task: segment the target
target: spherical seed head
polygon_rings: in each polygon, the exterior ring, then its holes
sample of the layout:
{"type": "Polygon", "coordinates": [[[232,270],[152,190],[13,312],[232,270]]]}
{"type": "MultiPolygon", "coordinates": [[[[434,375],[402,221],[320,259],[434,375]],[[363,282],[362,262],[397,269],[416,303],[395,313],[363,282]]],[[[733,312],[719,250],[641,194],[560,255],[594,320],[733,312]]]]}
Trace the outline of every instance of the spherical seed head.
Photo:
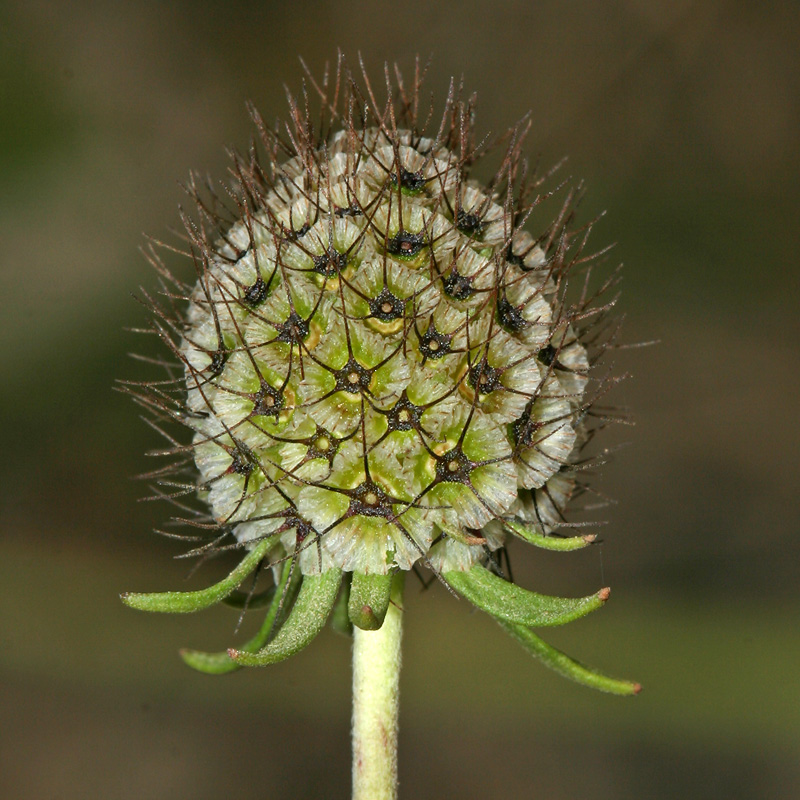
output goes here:
{"type": "Polygon", "coordinates": [[[483,185],[471,176],[480,152],[472,136],[472,104],[450,93],[441,122],[426,132],[420,122],[418,80],[412,88],[388,85],[391,101],[379,103],[365,75],[357,82],[341,63],[333,86],[317,87],[330,120],[317,132],[305,104],[291,103],[291,126],[271,132],[254,112],[265,153],[234,157],[233,208],[223,211],[218,197],[206,198],[191,184],[200,214],[186,225],[199,278],[194,288],[179,287],[190,303],[179,323],[162,314],[157,328],[184,366],[177,386],[152,385],[147,401],[193,431],[188,453],[200,475],[199,487],[211,514],[206,524],[245,543],[273,540],[276,557],[292,556],[306,576],[334,568],[373,574],[425,564],[438,572],[469,569],[503,544],[506,530],[496,521],[520,517],[544,534],[558,526],[575,486],[572,471],[587,435],[589,364],[586,330],[605,314],[586,290],[569,306],[565,298],[566,275],[585,268],[587,228],[571,230],[575,194],[569,192],[552,222],[536,237],[522,228],[544,196],[519,153],[525,125],[509,132],[496,175],[483,185]]]}

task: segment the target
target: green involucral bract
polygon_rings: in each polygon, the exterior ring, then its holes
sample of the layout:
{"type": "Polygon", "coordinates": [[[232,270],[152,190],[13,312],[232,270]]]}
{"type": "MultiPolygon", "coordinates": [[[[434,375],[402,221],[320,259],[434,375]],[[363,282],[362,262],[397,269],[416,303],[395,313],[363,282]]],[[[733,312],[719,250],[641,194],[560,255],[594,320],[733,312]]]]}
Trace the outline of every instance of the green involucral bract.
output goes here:
{"type": "Polygon", "coordinates": [[[613,281],[589,290],[586,243],[590,227],[573,225],[577,193],[567,193],[551,219],[539,218],[546,195],[520,155],[525,126],[512,130],[493,179],[481,184],[471,173],[481,152],[472,133],[472,106],[450,95],[441,124],[421,131],[416,105],[402,90],[393,103],[382,105],[343,72],[336,107],[324,100],[330,118],[320,134],[294,102],[290,126],[272,131],[254,114],[265,154],[234,155],[233,182],[219,197],[190,183],[198,214],[185,225],[198,280],[193,286],[175,279],[154,250],[150,257],[162,276],[165,302],[156,304],[153,329],[171,350],[179,371],[136,392],[160,420],[178,421],[191,432],[185,445],[169,437],[176,475],[158,491],[180,503],[189,524],[214,535],[196,554],[240,546],[245,556],[230,576],[205,591],[124,595],[126,604],[144,610],[188,613],[228,597],[241,608],[267,605],[267,621],[249,642],[225,653],[182,652],[186,664],[213,674],[282,660],[308,644],[332,612],[337,629],[379,629],[386,614],[393,574],[425,568],[491,615],[547,663],[574,678],[580,674],[529,637],[529,627],[563,624],[603,605],[607,591],[576,600],[534,594],[504,580],[497,553],[511,538],[553,550],[576,550],[594,541],[592,536],[562,536],[567,504],[580,490],[581,449],[603,422],[593,424],[592,405],[609,384],[594,371],[616,328],[608,323],[613,281]],[[272,595],[254,591],[261,575],[273,573],[276,588],[272,595]],[[206,510],[186,509],[184,499],[196,492],[206,510]],[[568,276],[582,288],[567,296],[568,276]],[[188,302],[185,311],[172,311],[182,297],[188,302]]]}

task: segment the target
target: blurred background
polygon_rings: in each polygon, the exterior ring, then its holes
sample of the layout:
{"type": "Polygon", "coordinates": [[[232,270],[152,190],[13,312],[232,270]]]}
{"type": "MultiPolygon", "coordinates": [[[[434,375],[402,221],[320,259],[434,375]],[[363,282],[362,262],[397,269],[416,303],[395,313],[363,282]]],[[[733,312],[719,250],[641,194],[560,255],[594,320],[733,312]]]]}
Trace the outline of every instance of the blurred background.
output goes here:
{"type": "Polygon", "coordinates": [[[159,354],[156,344],[124,330],[142,324],[146,315],[130,294],[156,280],[139,251],[145,233],[167,238],[185,198],[178,184],[196,167],[221,181],[227,168],[225,145],[246,146],[252,131],[244,103],[251,99],[269,121],[285,113],[284,85],[300,90],[302,56],[317,76],[341,47],[353,62],[358,51],[376,79],[386,58],[411,70],[415,53],[434,56],[426,87],[442,99],[452,73],[478,94],[478,129],[499,132],[530,110],[534,122],[527,150],[545,166],[570,156],[561,174],[586,179],[585,220],[607,209],[594,243],[617,243],[613,261],[624,261],[625,341],[661,340],[655,347],[619,352],[617,366],[633,375],[611,399],[630,409],[637,426],[611,431],[605,442],[626,443],[594,483],[617,503],[604,510],[603,544],[575,555],[511,552],[519,579],[542,592],[585,594],[611,584],[614,598],[603,611],[546,637],[580,659],[642,682],[645,690],[632,700],[599,695],[561,680],[535,663],[492,622],[441,591],[409,582],[401,713],[401,791],[405,798],[795,798],[800,796],[800,592],[798,588],[798,253],[800,249],[800,6],[793,2],[610,0],[603,2],[384,2],[145,2],[7,0],[0,7],[0,261],[3,458],[0,464],[0,794],[5,798],[345,798],[349,796],[349,643],[326,631],[310,649],[280,666],[215,679],[192,673],[176,657],[180,645],[216,650],[235,642],[236,612],[223,608],[177,619],[123,609],[118,592],[206,585],[221,577],[221,565],[209,565],[189,581],[178,545],[152,534],[170,509],[136,501],[147,489],[130,477],[153,467],[142,452],[158,443],[127,398],[112,392],[113,379],[153,376],[127,353],[159,354]]]}

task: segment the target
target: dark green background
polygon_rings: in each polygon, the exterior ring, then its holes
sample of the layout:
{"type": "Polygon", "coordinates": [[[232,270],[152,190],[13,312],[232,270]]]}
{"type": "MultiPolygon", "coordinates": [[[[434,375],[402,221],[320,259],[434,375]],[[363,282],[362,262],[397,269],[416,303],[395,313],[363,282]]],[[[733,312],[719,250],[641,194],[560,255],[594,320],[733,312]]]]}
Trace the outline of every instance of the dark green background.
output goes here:
{"type": "Polygon", "coordinates": [[[5,798],[345,798],[349,795],[348,643],[326,632],[308,651],[280,666],[213,680],[186,670],[175,655],[180,645],[217,649],[232,642],[236,615],[224,608],[181,619],[149,616],[122,608],[118,592],[199,586],[220,576],[212,564],[187,584],[176,546],[150,533],[170,510],[136,502],[146,488],[129,477],[153,466],[141,453],[157,441],[127,399],[111,392],[112,379],[147,375],[126,353],[157,349],[126,331],[146,318],[129,294],[156,281],[138,250],[145,232],[161,237],[178,224],[179,183],[193,167],[224,178],[226,145],[246,146],[251,131],[244,105],[251,98],[269,120],[285,113],[283,84],[300,88],[299,54],[317,75],[339,46],[379,76],[386,57],[410,69],[415,53],[434,56],[427,86],[441,98],[453,73],[479,94],[479,130],[498,132],[531,110],[530,154],[548,165],[570,156],[562,174],[587,179],[584,219],[607,209],[595,242],[618,242],[613,259],[625,262],[626,341],[661,340],[656,347],[619,352],[617,365],[634,376],[613,395],[616,405],[631,407],[637,426],[611,431],[606,442],[627,442],[594,483],[618,503],[604,510],[604,545],[570,556],[514,552],[519,579],[543,592],[584,593],[610,583],[614,598],[602,612],[548,636],[577,656],[646,685],[637,699],[610,698],[561,681],[533,662],[491,622],[437,588],[423,593],[410,581],[402,690],[401,785],[404,798],[796,798],[800,793],[800,594],[798,590],[798,252],[800,248],[800,9],[796,3],[614,1],[510,3],[339,2],[335,3],[111,2],[20,0],[0,6],[0,264],[3,454],[0,464],[0,727],[0,793],[5,798]]]}

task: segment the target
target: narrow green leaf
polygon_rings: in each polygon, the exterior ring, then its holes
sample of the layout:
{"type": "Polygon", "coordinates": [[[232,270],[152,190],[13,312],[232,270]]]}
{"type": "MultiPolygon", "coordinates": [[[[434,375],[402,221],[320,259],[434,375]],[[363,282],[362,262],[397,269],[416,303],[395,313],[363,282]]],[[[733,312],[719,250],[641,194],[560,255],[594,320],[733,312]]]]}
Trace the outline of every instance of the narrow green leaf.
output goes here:
{"type": "Polygon", "coordinates": [[[348,611],[349,596],[352,576],[352,573],[344,573],[341,587],[331,615],[331,626],[336,633],[349,638],[353,636],[353,626],[349,618],[348,611]]]}
{"type": "Polygon", "coordinates": [[[355,572],[352,578],[348,608],[349,620],[357,627],[364,630],[377,630],[382,626],[389,604],[392,582],[392,574],[381,575],[377,574],[371,575],[355,572]]]}
{"type": "Polygon", "coordinates": [[[289,616],[272,641],[256,653],[249,653],[243,650],[230,649],[227,654],[241,665],[248,666],[264,666],[284,660],[307,646],[320,631],[328,618],[335,602],[342,578],[341,570],[333,569],[317,576],[304,576],[296,602],[289,616]]]}
{"type": "Polygon", "coordinates": [[[567,537],[561,537],[553,535],[546,536],[522,525],[517,521],[503,519],[502,523],[513,533],[520,538],[535,546],[552,551],[572,551],[581,549],[593,543],[596,539],[596,535],[592,534],[583,536],[567,537]]]}
{"type": "Polygon", "coordinates": [[[275,587],[273,586],[262,592],[252,594],[241,590],[235,590],[229,595],[221,600],[222,603],[230,607],[241,610],[245,609],[250,610],[268,607],[271,603],[274,596],[275,587]]]}
{"type": "MultiPolygon", "coordinates": [[[[280,617],[284,616],[296,597],[302,576],[298,567],[292,570],[292,563],[288,560],[283,563],[278,584],[270,589],[272,600],[268,611],[258,632],[241,647],[242,651],[255,652],[263,648],[280,623],[280,617]]],[[[217,675],[226,674],[240,669],[241,665],[230,658],[227,651],[217,652],[207,652],[188,649],[180,650],[180,656],[187,665],[200,672],[217,675]]]]}
{"type": "Polygon", "coordinates": [[[476,565],[470,571],[452,571],[444,573],[443,577],[456,591],[472,603],[493,616],[512,623],[533,627],[561,625],[582,617],[603,605],[610,593],[610,589],[602,589],[593,595],[582,598],[564,598],[541,595],[504,580],[480,565],[476,565]]]}
{"type": "Polygon", "coordinates": [[[139,610],[169,613],[188,613],[204,609],[218,602],[235,590],[245,577],[253,571],[274,543],[271,539],[265,539],[258,543],[226,578],[205,590],[182,592],[144,593],[122,593],[121,598],[126,605],[139,610]]]}
{"type": "Polygon", "coordinates": [[[550,668],[567,678],[585,686],[616,695],[636,695],[642,690],[639,683],[611,678],[574,660],[562,652],[546,643],[524,626],[497,619],[498,623],[512,635],[529,652],[550,668]]]}

